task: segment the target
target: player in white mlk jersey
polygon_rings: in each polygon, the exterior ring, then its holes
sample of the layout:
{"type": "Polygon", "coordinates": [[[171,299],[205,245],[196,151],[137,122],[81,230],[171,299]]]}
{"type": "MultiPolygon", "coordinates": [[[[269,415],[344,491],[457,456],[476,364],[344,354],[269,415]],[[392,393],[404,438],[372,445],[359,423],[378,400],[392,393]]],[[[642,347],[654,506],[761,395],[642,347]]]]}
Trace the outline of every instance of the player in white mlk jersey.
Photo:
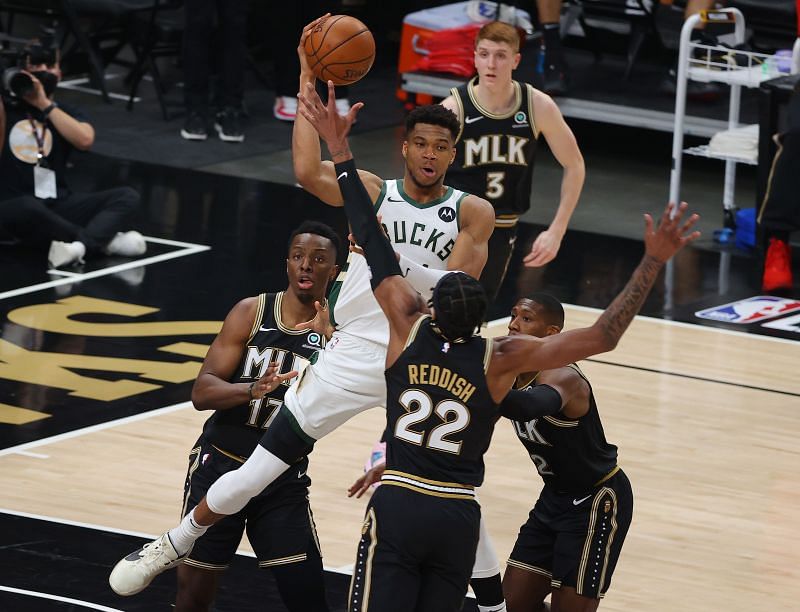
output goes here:
{"type": "MultiPolygon", "coordinates": [[[[225,516],[238,512],[249,500],[313,448],[313,443],[360,411],[385,404],[384,364],[389,335],[387,322],[371,291],[369,270],[363,256],[352,252],[331,294],[331,322],[337,326],[326,348],[287,392],[284,405],[245,464],[219,478],[196,507],[186,515],[180,525],[122,559],[112,572],[109,581],[116,593],[130,596],[144,589],[157,574],[180,563],[207,528],[225,516]]],[[[429,294],[444,269],[460,270],[478,278],[487,258],[487,246],[494,224],[494,212],[487,200],[458,192],[444,185],[444,174],[456,155],[454,145],[459,126],[454,114],[438,104],[412,110],[406,118],[406,139],[401,147],[406,164],[403,181],[386,181],[369,172],[358,170],[364,185],[392,232],[398,228],[394,245],[400,256],[400,264],[410,282],[422,293],[429,294]],[[423,257],[428,267],[415,263],[410,257],[423,257]]],[[[299,114],[293,130],[293,163],[299,184],[331,206],[344,205],[332,162],[322,162],[318,132],[299,114]]],[[[317,22],[307,25],[297,51],[301,61],[300,92],[313,90],[314,77],[306,61],[302,42],[317,22]]],[[[274,385],[298,373],[274,374],[274,385]]]]}

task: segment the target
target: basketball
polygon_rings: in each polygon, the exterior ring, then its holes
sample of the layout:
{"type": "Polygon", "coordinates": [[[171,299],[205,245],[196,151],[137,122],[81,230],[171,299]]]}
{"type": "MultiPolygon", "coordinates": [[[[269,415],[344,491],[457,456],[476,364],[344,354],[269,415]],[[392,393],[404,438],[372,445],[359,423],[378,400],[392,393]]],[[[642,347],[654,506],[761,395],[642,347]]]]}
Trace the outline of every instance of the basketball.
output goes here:
{"type": "Polygon", "coordinates": [[[355,18],[345,15],[333,15],[324,19],[317,24],[306,38],[304,49],[310,66],[317,78],[325,82],[330,80],[336,85],[345,85],[355,83],[367,74],[373,63],[375,55],[375,43],[372,34],[365,24],[355,18]]]}

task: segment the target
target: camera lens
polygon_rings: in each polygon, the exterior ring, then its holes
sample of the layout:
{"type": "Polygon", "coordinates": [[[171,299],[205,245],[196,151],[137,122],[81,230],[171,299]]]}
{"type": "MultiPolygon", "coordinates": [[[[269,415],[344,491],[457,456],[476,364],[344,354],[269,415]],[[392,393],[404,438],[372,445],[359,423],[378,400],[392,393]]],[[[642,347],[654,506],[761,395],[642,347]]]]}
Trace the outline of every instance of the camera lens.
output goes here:
{"type": "Polygon", "coordinates": [[[6,88],[16,97],[24,97],[34,91],[34,85],[30,76],[22,72],[17,68],[8,68],[3,75],[3,82],[6,88]]]}

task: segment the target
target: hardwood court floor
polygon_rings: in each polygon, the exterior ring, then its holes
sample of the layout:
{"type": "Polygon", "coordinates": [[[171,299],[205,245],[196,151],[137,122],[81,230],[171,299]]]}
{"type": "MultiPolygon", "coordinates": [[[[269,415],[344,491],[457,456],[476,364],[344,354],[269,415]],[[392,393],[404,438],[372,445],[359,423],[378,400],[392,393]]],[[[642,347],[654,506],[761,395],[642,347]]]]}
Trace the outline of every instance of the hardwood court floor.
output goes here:
{"type": "MultiPolygon", "coordinates": [[[[800,497],[800,453],[797,442],[800,420],[800,382],[797,377],[798,345],[789,341],[639,318],[615,351],[581,364],[593,385],[609,441],[620,446],[620,463],[632,480],[635,496],[634,518],[610,592],[601,605],[601,610],[671,612],[675,610],[738,611],[795,609],[800,596],[800,547],[797,540],[800,497]]],[[[184,404],[54,441],[47,440],[22,452],[0,453],[0,487],[4,508],[146,533],[159,534],[177,520],[187,455],[205,417],[184,404]]],[[[351,565],[366,500],[347,499],[345,489],[362,470],[362,463],[382,428],[383,411],[373,410],[359,416],[317,444],[311,463],[312,501],[327,567],[351,565]]],[[[540,489],[541,481],[508,422],[499,422],[487,460],[487,478],[479,497],[499,556],[503,562],[540,489]]],[[[597,311],[569,306],[567,313],[568,328],[591,323],[597,311]]],[[[505,333],[502,321],[488,328],[490,334],[505,333]]]]}

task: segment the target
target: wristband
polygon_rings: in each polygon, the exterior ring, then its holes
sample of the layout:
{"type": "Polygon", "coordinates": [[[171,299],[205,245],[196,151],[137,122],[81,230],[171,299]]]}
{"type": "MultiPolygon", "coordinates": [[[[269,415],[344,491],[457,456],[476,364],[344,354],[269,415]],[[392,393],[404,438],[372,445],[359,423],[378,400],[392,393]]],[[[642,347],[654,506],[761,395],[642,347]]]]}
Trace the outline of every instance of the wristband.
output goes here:
{"type": "Polygon", "coordinates": [[[58,107],[57,103],[53,102],[48,106],[42,110],[42,115],[45,119],[55,108],[59,108],[58,107]]]}

